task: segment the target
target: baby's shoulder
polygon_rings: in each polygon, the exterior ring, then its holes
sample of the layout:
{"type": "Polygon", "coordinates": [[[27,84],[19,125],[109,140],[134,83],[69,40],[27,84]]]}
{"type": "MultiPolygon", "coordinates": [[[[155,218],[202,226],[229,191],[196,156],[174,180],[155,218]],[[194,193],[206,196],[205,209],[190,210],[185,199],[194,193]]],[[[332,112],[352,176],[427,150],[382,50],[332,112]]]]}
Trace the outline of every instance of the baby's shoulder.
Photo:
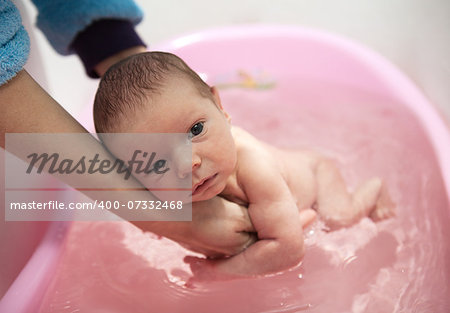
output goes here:
{"type": "Polygon", "coordinates": [[[237,150],[251,150],[256,148],[263,145],[262,144],[262,143],[251,134],[247,131],[241,128],[236,126],[232,126],[231,132],[235,142],[237,150]]]}
{"type": "Polygon", "coordinates": [[[262,166],[270,166],[267,164],[274,163],[273,157],[274,157],[272,149],[270,149],[270,146],[259,140],[255,137],[245,130],[241,128],[233,126],[232,132],[235,142],[238,161],[238,168],[242,169],[245,168],[245,171],[238,171],[240,172],[251,173],[255,170],[262,166]]]}
{"type": "Polygon", "coordinates": [[[276,148],[258,139],[246,130],[236,126],[232,126],[232,133],[235,143],[239,159],[239,155],[245,155],[251,158],[257,156],[258,158],[263,157],[267,158],[274,154],[276,148]]]}
{"type": "Polygon", "coordinates": [[[231,126],[231,131],[232,135],[235,140],[239,140],[243,138],[250,137],[248,136],[253,137],[249,132],[240,127],[236,126],[232,125],[234,126],[231,126]]]}

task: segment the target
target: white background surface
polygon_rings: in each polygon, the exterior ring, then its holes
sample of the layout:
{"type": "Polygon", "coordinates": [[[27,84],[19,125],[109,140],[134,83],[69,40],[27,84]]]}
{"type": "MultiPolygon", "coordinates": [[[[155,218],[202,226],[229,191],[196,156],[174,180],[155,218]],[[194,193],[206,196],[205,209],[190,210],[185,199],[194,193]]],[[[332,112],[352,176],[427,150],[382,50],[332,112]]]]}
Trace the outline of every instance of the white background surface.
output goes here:
{"type": "MultiPolygon", "coordinates": [[[[392,61],[412,79],[438,109],[450,121],[450,0],[319,0],[239,0],[217,1],[195,0],[178,1],[170,0],[160,1],[144,0],[137,1],[145,13],[144,21],[136,28],[138,32],[151,49],[152,45],[189,33],[208,28],[229,25],[263,23],[277,23],[313,27],[338,33],[353,39],[374,49],[392,61]]],[[[26,26],[32,37],[32,55],[26,67],[49,93],[73,115],[77,116],[91,105],[98,81],[88,78],[85,74],[80,62],[76,56],[63,57],[54,52],[40,31],[33,27],[36,17],[36,11],[30,0],[25,0],[19,3],[26,26]]]]}

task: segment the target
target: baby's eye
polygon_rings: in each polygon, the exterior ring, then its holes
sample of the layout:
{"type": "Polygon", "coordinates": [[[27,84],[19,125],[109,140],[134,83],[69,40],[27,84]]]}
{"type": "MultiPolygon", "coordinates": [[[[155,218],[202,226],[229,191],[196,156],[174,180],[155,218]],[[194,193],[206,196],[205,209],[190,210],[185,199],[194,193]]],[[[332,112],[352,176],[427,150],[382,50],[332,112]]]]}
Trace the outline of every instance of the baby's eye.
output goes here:
{"type": "Polygon", "coordinates": [[[204,122],[198,122],[191,127],[189,136],[191,137],[191,138],[196,136],[202,133],[204,125],[204,122]]]}

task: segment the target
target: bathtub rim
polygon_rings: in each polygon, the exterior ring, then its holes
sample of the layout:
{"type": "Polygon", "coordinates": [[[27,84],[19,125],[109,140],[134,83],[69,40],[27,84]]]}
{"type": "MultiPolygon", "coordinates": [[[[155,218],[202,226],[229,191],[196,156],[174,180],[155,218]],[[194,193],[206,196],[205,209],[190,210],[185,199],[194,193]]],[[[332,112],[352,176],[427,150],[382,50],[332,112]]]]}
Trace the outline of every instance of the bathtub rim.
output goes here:
{"type": "Polygon", "coordinates": [[[53,275],[55,272],[66,236],[71,222],[54,221],[49,224],[46,232],[30,258],[6,292],[0,302],[0,312],[13,312],[22,313],[35,312],[40,307],[44,295],[51,282],[53,275]]]}

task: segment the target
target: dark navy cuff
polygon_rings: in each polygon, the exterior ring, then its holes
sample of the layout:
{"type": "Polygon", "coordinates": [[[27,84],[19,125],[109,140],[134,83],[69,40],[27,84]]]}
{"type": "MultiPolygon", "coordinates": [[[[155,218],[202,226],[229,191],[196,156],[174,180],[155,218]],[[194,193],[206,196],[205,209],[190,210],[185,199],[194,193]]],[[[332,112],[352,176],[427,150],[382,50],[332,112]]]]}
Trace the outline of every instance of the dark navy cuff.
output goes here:
{"type": "Polygon", "coordinates": [[[100,76],[94,71],[94,67],[103,60],[117,53],[126,49],[138,46],[146,46],[136,32],[132,23],[126,20],[110,19],[103,19],[94,22],[76,36],[70,47],[70,49],[77,53],[81,60],[89,77],[97,78],[100,76]]]}

